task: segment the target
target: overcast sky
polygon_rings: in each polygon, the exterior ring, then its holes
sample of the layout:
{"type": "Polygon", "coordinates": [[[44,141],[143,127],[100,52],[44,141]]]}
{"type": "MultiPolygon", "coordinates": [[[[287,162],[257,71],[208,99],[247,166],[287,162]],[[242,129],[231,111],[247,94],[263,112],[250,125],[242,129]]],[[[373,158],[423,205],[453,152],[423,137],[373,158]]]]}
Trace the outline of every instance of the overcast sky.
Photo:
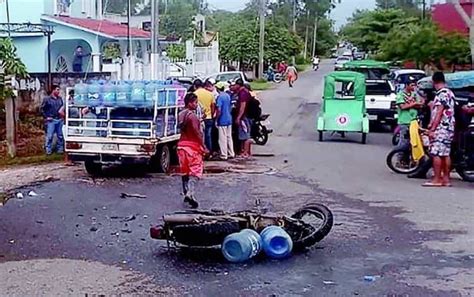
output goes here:
{"type": "MultiPolygon", "coordinates": [[[[336,21],[336,27],[338,28],[345,23],[347,18],[351,16],[353,12],[357,9],[372,9],[375,5],[375,0],[341,0],[342,3],[337,5],[336,9],[332,13],[330,17],[336,21]]],[[[209,5],[213,8],[217,8],[229,10],[236,11],[243,8],[248,1],[249,0],[208,0],[209,5]]]]}

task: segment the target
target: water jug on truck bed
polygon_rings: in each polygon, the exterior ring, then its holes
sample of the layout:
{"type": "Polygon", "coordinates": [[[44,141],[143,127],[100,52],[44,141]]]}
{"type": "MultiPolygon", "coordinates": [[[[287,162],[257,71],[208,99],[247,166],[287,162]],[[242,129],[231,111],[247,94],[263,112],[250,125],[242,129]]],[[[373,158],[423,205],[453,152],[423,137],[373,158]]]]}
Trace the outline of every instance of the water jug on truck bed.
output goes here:
{"type": "Polygon", "coordinates": [[[171,161],[176,153],[176,146],[180,136],[176,119],[179,112],[184,106],[184,97],[187,90],[182,87],[169,81],[123,81],[119,82],[95,82],[88,84],[81,83],[75,86],[75,98],[70,98],[66,103],[67,112],[65,126],[66,151],[72,161],[84,162],[87,172],[92,175],[101,175],[103,165],[114,164],[152,164],[159,172],[167,172],[170,167],[171,161]]]}

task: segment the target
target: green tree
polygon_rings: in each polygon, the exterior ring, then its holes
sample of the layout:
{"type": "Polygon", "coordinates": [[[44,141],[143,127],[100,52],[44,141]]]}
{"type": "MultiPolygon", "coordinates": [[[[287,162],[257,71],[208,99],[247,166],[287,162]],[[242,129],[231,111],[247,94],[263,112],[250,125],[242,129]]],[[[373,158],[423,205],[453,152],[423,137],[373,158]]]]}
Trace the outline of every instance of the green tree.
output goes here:
{"type": "Polygon", "coordinates": [[[18,58],[14,44],[10,38],[2,38],[0,41],[0,71],[3,75],[0,79],[0,100],[4,102],[5,106],[6,124],[6,138],[9,156],[13,158],[16,156],[16,127],[17,127],[15,114],[16,114],[15,102],[12,90],[5,86],[5,76],[14,76],[17,78],[25,78],[28,74],[25,66],[22,61],[18,58]]]}
{"type": "Polygon", "coordinates": [[[171,44],[167,49],[167,53],[170,58],[175,59],[184,59],[186,56],[186,49],[184,44],[171,44]]]}
{"type": "MultiPolygon", "coordinates": [[[[229,20],[220,30],[220,55],[224,60],[237,61],[248,64],[255,64],[258,60],[258,45],[259,27],[256,19],[249,21],[244,17],[238,16],[229,20]]],[[[301,51],[302,47],[301,39],[296,35],[290,32],[285,28],[271,21],[266,23],[265,36],[265,60],[274,62],[288,59],[290,57],[297,54],[301,51]]]]}
{"type": "MultiPolygon", "coordinates": [[[[0,70],[2,70],[4,76],[16,76],[18,78],[22,78],[27,77],[28,73],[27,72],[26,67],[17,55],[15,46],[10,38],[0,38],[0,70]]],[[[0,86],[0,99],[4,99],[8,96],[11,96],[11,89],[5,88],[4,82],[4,78],[3,76],[0,80],[2,83],[0,86]]]]}
{"type": "Polygon", "coordinates": [[[389,33],[392,28],[401,28],[410,24],[415,24],[419,22],[419,18],[409,17],[406,12],[399,9],[394,9],[382,10],[378,9],[373,11],[356,11],[348,24],[339,33],[358,47],[375,53],[378,52],[383,41],[386,40],[389,33]]]}
{"type": "Polygon", "coordinates": [[[469,58],[470,52],[468,39],[464,36],[454,33],[446,33],[440,32],[436,26],[430,22],[416,24],[405,24],[405,26],[391,30],[386,39],[382,44],[380,50],[379,58],[385,60],[393,60],[412,61],[416,62],[417,66],[421,67],[427,64],[434,64],[441,69],[445,64],[449,67],[456,65],[469,63],[469,58]]]}

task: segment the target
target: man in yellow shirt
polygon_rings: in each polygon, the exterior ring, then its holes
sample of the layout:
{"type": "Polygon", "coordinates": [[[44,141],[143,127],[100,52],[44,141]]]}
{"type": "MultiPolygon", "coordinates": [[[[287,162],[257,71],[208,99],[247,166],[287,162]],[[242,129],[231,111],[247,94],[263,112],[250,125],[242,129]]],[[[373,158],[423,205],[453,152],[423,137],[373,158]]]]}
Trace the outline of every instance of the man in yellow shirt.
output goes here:
{"type": "Polygon", "coordinates": [[[209,91],[205,89],[202,81],[198,79],[194,83],[195,88],[196,86],[196,91],[194,92],[198,98],[199,105],[200,105],[203,111],[204,122],[205,126],[204,131],[205,144],[209,152],[213,152],[212,147],[212,130],[214,126],[215,102],[215,98],[213,94],[209,91]]]}

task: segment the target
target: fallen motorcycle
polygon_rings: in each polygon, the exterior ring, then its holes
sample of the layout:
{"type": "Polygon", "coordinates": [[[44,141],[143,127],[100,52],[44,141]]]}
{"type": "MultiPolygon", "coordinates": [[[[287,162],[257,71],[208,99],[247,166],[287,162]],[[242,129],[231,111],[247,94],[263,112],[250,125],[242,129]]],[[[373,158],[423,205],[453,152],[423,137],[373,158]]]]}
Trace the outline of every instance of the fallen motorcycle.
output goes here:
{"type": "Polygon", "coordinates": [[[246,210],[248,211],[226,212],[215,210],[206,211],[202,210],[193,210],[181,211],[163,216],[163,224],[150,228],[150,236],[155,239],[160,240],[165,240],[169,243],[179,244],[190,247],[210,247],[220,245],[226,236],[240,231],[244,229],[252,229],[260,233],[266,227],[272,225],[280,226],[289,234],[292,239],[294,249],[302,249],[310,247],[323,239],[330,231],[333,225],[333,216],[330,210],[324,205],[315,203],[305,205],[290,216],[271,214],[266,214],[256,211],[246,210]]]}

